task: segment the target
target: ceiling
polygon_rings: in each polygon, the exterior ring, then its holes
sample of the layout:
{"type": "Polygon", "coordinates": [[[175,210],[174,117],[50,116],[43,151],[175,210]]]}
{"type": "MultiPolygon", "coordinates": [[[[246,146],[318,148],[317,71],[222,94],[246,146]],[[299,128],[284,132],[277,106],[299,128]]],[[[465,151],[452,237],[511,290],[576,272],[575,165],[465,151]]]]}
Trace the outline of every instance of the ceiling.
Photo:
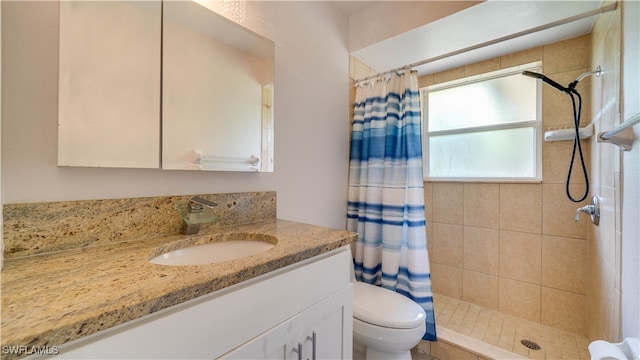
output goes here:
{"type": "Polygon", "coordinates": [[[335,0],[331,2],[345,14],[350,15],[366,8],[375,4],[380,1],[347,1],[335,0]]]}
{"type": "MultiPolygon", "coordinates": [[[[492,58],[589,33],[595,20],[595,15],[556,26],[550,26],[598,9],[601,5],[601,1],[544,1],[522,0],[516,1],[490,0],[353,52],[352,54],[377,71],[382,72],[412,64],[421,75],[432,73],[492,58]],[[415,64],[427,61],[421,65],[415,64]]],[[[374,5],[377,1],[336,1],[335,5],[348,15],[374,5]]]]}

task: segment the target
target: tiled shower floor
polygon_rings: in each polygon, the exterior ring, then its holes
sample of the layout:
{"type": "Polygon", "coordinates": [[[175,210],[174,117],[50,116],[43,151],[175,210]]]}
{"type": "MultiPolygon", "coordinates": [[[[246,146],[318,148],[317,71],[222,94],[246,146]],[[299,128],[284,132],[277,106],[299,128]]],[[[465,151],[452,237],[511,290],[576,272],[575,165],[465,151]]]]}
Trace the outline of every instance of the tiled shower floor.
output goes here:
{"type": "Polygon", "coordinates": [[[522,356],[531,359],[556,359],[589,360],[590,356],[587,348],[589,344],[587,338],[536,323],[531,321],[508,315],[476,305],[434,293],[434,302],[437,327],[444,327],[448,329],[522,356]],[[528,339],[540,345],[541,350],[531,350],[521,344],[521,339],[528,339]]]}

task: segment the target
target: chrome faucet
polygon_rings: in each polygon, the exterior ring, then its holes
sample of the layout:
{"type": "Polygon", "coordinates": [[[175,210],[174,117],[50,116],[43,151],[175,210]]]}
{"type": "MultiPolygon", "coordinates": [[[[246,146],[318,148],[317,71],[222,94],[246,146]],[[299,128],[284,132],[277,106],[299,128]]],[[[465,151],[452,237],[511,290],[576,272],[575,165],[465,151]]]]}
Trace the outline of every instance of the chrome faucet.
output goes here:
{"type": "Polygon", "coordinates": [[[207,222],[207,220],[199,219],[198,218],[197,214],[202,213],[205,207],[209,208],[213,208],[217,206],[217,204],[209,200],[196,196],[189,199],[189,202],[186,207],[187,213],[183,215],[183,223],[182,232],[186,235],[191,235],[196,234],[200,231],[200,226],[203,222],[207,222]]]}
{"type": "Polygon", "coordinates": [[[599,199],[595,194],[592,198],[590,205],[586,205],[577,209],[575,217],[575,221],[578,222],[580,219],[580,214],[583,212],[591,216],[591,221],[597,226],[599,225],[600,211],[599,203],[599,199]]]}

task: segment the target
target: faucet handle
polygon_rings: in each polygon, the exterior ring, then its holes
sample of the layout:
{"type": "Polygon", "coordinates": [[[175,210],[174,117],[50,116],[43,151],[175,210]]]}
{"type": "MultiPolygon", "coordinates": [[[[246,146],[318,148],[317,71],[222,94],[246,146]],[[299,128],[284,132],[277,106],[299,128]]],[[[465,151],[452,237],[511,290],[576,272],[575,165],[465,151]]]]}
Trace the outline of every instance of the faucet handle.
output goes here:
{"type": "Polygon", "coordinates": [[[203,206],[210,208],[217,206],[217,203],[215,203],[209,200],[197,196],[193,196],[189,201],[189,211],[194,212],[198,212],[203,210],[203,206]]]}
{"type": "Polygon", "coordinates": [[[575,217],[575,221],[578,222],[580,219],[580,213],[583,212],[590,215],[592,223],[597,226],[599,225],[600,211],[599,203],[599,199],[597,195],[593,195],[591,201],[591,205],[586,205],[577,209],[575,217]]]}
{"type": "Polygon", "coordinates": [[[585,206],[578,208],[576,212],[575,221],[578,222],[580,218],[580,213],[583,212],[589,215],[590,215],[594,214],[595,210],[593,205],[585,205],[585,206]]]}

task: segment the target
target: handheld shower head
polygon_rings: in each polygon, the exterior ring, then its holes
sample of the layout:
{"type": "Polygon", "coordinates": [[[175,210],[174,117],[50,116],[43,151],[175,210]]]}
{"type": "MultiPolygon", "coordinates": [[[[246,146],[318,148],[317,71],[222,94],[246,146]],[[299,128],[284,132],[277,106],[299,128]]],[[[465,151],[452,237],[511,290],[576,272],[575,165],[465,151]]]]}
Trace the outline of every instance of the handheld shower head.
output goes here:
{"type": "Polygon", "coordinates": [[[575,88],[580,81],[591,75],[601,76],[602,71],[599,65],[596,70],[584,73],[566,87],[561,85],[539,73],[528,71],[523,71],[522,75],[539,79],[558,90],[568,94],[571,99],[574,119],[575,134],[573,144],[573,150],[567,175],[565,191],[569,199],[574,202],[580,202],[584,200],[589,192],[589,179],[580,142],[579,133],[580,117],[581,113],[582,99],[579,93],[575,88]],[[576,152],[579,154],[585,181],[585,191],[581,198],[576,199],[572,195],[570,191],[571,176],[573,169],[576,152]],[[575,97],[578,101],[577,105],[575,97]]]}
{"type": "Polygon", "coordinates": [[[522,71],[522,73],[521,74],[529,77],[538,78],[540,79],[544,77],[543,75],[535,72],[527,71],[522,71]]]}
{"type": "Polygon", "coordinates": [[[535,78],[540,79],[544,82],[560,91],[567,93],[569,92],[569,89],[565,87],[550,79],[542,74],[534,72],[528,71],[523,71],[522,74],[526,76],[535,78]]]}

